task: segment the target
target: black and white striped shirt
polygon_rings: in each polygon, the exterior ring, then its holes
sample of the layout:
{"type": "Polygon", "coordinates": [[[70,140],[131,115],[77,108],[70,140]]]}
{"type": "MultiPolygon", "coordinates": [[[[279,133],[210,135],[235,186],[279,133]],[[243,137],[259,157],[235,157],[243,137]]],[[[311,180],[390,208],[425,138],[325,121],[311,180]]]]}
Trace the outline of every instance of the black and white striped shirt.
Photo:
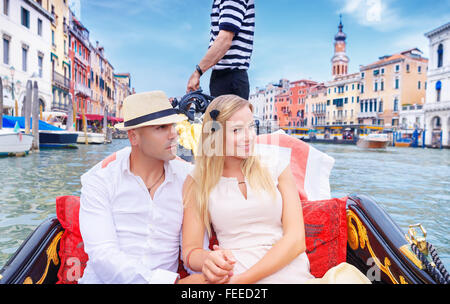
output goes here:
{"type": "Polygon", "coordinates": [[[220,30],[234,31],[235,35],[230,48],[225,55],[213,68],[213,70],[234,69],[248,69],[253,48],[253,43],[255,20],[254,0],[214,0],[211,15],[211,24],[210,41],[209,48],[213,44],[220,30]]]}

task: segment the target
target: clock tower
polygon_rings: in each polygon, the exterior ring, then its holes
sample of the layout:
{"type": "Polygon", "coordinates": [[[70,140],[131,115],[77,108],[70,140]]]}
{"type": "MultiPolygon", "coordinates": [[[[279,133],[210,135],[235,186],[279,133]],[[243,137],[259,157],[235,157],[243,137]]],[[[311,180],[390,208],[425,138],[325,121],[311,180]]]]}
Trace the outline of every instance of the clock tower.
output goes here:
{"type": "Polygon", "coordinates": [[[346,54],[346,34],[342,31],[343,27],[342,21],[342,17],[340,17],[340,23],[338,27],[339,29],[338,33],[335,36],[334,51],[334,55],[332,58],[332,75],[334,78],[338,76],[345,75],[348,73],[348,67],[349,59],[346,54]]]}

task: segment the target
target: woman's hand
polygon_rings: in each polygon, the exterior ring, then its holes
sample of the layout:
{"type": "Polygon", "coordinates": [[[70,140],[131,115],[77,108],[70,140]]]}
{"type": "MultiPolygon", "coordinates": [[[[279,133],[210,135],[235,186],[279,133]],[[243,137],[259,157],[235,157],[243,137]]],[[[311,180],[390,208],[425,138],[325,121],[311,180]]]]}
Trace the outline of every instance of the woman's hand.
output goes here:
{"type": "Polygon", "coordinates": [[[233,275],[233,271],[234,265],[236,261],[231,251],[221,249],[219,246],[215,245],[213,247],[214,251],[211,251],[208,255],[203,264],[202,269],[203,274],[205,275],[209,283],[218,284],[223,284],[228,282],[233,275]]]}

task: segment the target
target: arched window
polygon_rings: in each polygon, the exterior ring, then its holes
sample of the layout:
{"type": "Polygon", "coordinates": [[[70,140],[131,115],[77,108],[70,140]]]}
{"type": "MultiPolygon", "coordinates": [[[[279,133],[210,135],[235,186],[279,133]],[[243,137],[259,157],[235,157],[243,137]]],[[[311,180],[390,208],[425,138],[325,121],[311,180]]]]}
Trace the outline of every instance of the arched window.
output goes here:
{"type": "Polygon", "coordinates": [[[437,55],[437,67],[439,68],[443,66],[443,52],[444,52],[443,48],[443,44],[441,44],[438,46],[437,55]]]}

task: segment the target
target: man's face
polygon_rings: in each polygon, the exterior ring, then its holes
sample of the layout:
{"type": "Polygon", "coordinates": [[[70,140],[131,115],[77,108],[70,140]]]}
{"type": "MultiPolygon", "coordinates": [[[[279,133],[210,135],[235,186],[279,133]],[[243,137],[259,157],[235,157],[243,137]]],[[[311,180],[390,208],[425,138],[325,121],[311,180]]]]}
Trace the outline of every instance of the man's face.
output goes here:
{"type": "Polygon", "coordinates": [[[174,124],[166,124],[162,125],[148,126],[130,130],[128,134],[131,145],[139,150],[143,154],[148,157],[166,161],[174,159],[176,157],[177,147],[177,141],[178,135],[174,124]]]}

